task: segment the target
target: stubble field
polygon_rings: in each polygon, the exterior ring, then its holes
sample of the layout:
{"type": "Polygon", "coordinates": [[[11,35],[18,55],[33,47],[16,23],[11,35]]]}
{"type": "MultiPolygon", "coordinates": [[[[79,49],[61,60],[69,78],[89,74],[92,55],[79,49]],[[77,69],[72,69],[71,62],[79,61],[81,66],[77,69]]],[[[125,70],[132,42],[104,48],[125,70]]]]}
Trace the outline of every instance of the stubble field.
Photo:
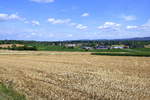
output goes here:
{"type": "Polygon", "coordinates": [[[30,52],[21,51],[23,52],[15,51],[0,51],[0,82],[1,82],[12,87],[17,91],[22,94],[26,95],[27,100],[150,100],[150,57],[140,57],[102,56],[90,55],[90,53],[72,52],[34,52],[28,51],[30,52]]]}

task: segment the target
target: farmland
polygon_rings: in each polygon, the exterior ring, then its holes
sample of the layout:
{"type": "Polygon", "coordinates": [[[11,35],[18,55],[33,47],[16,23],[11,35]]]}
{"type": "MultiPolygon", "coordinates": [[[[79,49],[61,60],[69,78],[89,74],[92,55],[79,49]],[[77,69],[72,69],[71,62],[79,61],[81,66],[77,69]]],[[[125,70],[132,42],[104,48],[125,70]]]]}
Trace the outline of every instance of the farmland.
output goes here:
{"type": "Polygon", "coordinates": [[[121,49],[117,51],[117,49],[115,50],[108,51],[110,50],[105,51],[101,51],[93,53],[91,54],[94,55],[102,55],[115,56],[130,56],[143,57],[150,57],[150,49],[148,48],[138,48],[134,49],[128,49],[124,50],[122,49],[121,51],[121,49]]]}
{"type": "Polygon", "coordinates": [[[0,82],[8,86],[13,87],[14,90],[21,94],[25,95],[27,100],[87,100],[149,100],[150,98],[150,57],[139,57],[117,56],[109,56],[93,55],[89,52],[67,52],[33,51],[14,51],[0,50],[0,82]]]}

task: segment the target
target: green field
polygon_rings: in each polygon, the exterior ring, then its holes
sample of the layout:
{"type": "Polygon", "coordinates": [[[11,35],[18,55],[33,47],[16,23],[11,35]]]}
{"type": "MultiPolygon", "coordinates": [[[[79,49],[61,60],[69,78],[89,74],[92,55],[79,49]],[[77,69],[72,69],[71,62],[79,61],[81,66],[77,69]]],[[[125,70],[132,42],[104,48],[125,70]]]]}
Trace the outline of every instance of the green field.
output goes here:
{"type": "Polygon", "coordinates": [[[117,52],[112,51],[114,52],[111,51],[111,52],[104,51],[106,52],[100,52],[92,53],[92,55],[103,55],[116,56],[133,56],[146,57],[150,57],[150,48],[138,48],[136,49],[125,49],[125,52],[122,51],[121,53],[121,51],[117,52]]]}
{"type": "Polygon", "coordinates": [[[67,48],[59,46],[45,46],[39,45],[41,46],[37,46],[37,50],[42,51],[65,51],[80,52],[92,52],[92,55],[103,55],[118,56],[139,56],[150,57],[150,48],[141,48],[125,49],[113,49],[107,50],[109,49],[104,50],[106,49],[102,49],[96,50],[97,49],[90,50],[86,50],[79,48],[67,48]]]}
{"type": "Polygon", "coordinates": [[[0,100],[27,100],[24,98],[26,97],[22,95],[13,90],[11,87],[6,87],[4,84],[0,83],[0,100]]]}

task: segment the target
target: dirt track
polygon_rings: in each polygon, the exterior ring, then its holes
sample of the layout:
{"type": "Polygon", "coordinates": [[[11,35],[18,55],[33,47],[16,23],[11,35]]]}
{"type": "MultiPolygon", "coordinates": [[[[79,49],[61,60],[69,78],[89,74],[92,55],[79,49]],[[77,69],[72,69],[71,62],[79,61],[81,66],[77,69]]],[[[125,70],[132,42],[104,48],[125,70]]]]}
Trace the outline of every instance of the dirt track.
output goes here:
{"type": "Polygon", "coordinates": [[[4,82],[5,84],[13,86],[16,90],[26,95],[29,100],[71,100],[103,100],[107,99],[116,100],[150,100],[150,57],[122,57],[102,56],[98,56],[90,55],[90,53],[68,52],[27,52],[5,51],[0,51],[0,81],[4,82]]]}

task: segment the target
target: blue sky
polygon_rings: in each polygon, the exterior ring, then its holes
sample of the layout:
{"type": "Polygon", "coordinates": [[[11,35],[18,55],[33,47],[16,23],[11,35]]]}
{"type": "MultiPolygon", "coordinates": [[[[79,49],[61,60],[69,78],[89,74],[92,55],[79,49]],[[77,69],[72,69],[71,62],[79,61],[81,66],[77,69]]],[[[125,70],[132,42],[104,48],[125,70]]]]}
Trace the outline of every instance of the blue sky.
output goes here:
{"type": "Polygon", "coordinates": [[[54,41],[57,40],[68,40],[89,39],[109,39],[122,38],[141,37],[145,37],[150,36],[150,0],[1,0],[0,3],[0,39],[26,40],[54,41]]]}

